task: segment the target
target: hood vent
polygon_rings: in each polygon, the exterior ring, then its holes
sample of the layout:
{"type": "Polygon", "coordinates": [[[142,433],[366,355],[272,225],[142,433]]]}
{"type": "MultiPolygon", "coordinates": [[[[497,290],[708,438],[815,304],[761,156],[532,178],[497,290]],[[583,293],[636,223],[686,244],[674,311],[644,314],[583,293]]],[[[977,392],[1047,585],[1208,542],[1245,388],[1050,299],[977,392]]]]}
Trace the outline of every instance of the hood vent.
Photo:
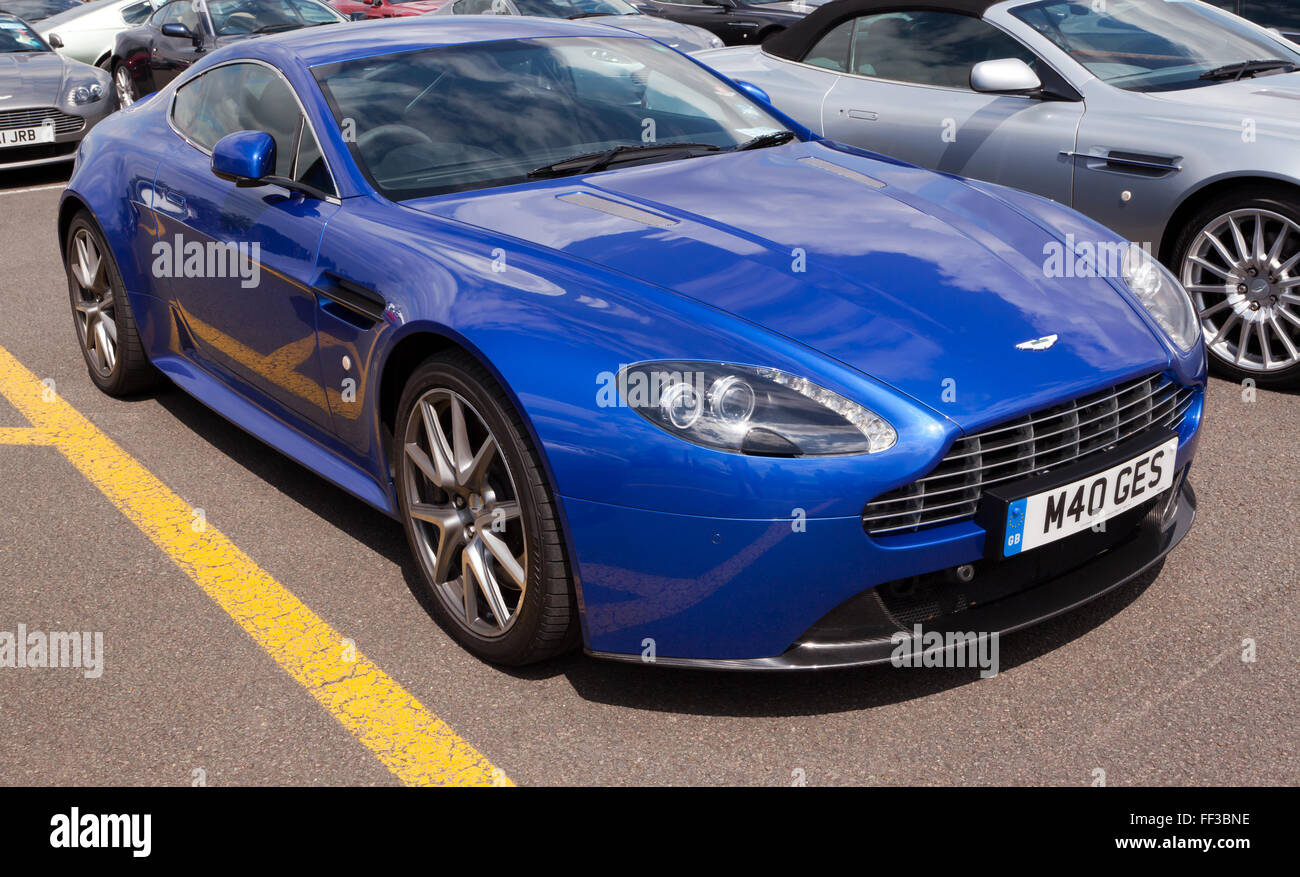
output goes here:
{"type": "Polygon", "coordinates": [[[886,187],[885,183],[862,173],[816,157],[805,157],[798,160],[801,162],[837,175],[881,190],[886,187]]]}
{"type": "Polygon", "coordinates": [[[573,192],[558,196],[558,200],[564,201],[614,216],[657,228],[670,228],[678,224],[677,220],[621,202],[583,192],[573,192]]]}

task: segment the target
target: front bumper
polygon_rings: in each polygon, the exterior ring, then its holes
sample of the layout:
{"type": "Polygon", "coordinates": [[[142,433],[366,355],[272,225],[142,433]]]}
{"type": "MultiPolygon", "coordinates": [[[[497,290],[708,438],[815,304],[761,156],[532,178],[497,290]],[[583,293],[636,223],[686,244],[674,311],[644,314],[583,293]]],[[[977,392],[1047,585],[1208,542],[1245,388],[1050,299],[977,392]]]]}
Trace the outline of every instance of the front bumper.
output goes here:
{"type": "MultiPolygon", "coordinates": [[[[1072,559],[1070,547],[1055,547],[1050,555],[1026,555],[994,565],[981,584],[952,582],[945,596],[942,585],[911,601],[885,600],[881,594],[893,582],[870,589],[843,603],[806,632],[792,647],[777,657],[745,659],[694,659],[655,656],[655,665],[720,670],[804,670],[855,667],[898,661],[898,635],[911,634],[913,621],[927,633],[939,633],[947,643],[953,641],[947,634],[1001,635],[1025,628],[1070,611],[1128,583],[1162,561],[1188,534],[1196,513],[1196,496],[1184,469],[1167,501],[1135,513],[1138,517],[1100,553],[1079,562],[1088,550],[1076,542],[1072,559]],[[1026,562],[1044,566],[1056,563],[1056,573],[1040,579],[1023,568],[1026,562]],[[983,587],[991,600],[971,599],[975,587],[983,587]],[[956,610],[944,599],[956,595],[956,610]]],[[[646,662],[644,656],[588,651],[594,657],[627,662],[646,662]]],[[[918,640],[912,639],[912,667],[922,651],[918,640]]]]}
{"type": "Polygon", "coordinates": [[[681,667],[745,670],[784,670],[858,666],[889,661],[897,648],[891,636],[923,621],[926,630],[1005,634],[1061,614],[1119,587],[1158,563],[1181,541],[1191,527],[1197,505],[1187,478],[1191,449],[1186,447],[1175,489],[1161,496],[1162,505],[1150,504],[1114,520],[1110,535],[1080,534],[1055,545],[1006,560],[984,561],[984,530],[969,522],[898,550],[886,549],[863,536],[860,519],[809,519],[800,527],[789,521],[736,521],[654,513],[574,500],[564,502],[576,545],[586,652],[597,658],[681,667]],[[926,589],[968,563],[978,570],[973,584],[960,588],[961,600],[938,594],[941,612],[921,612],[904,597],[889,596],[899,583],[919,583],[926,589]],[[633,540],[640,549],[630,558],[627,547],[633,540]]]}
{"type": "Polygon", "coordinates": [[[79,118],[83,120],[81,127],[65,133],[57,133],[53,142],[32,145],[0,148],[0,171],[4,171],[35,167],[73,161],[79,144],[94,126],[113,111],[113,101],[110,95],[99,101],[76,108],[74,112],[67,109],[50,107],[18,108],[5,108],[21,112],[25,109],[58,111],[66,117],[79,118]]]}

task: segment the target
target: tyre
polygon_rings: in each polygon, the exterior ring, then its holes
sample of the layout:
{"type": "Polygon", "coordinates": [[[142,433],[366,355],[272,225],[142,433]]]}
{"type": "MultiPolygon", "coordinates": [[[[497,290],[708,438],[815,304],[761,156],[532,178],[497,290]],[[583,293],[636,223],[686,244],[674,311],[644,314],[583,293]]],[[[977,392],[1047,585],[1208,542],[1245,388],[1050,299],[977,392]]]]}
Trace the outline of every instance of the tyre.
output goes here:
{"type": "Polygon", "coordinates": [[[112,69],[114,86],[119,108],[124,108],[129,106],[139,99],[138,90],[128,68],[122,62],[116,62],[112,69]]]}
{"type": "Polygon", "coordinates": [[[1247,186],[1216,198],[1194,215],[1176,242],[1173,267],[1197,307],[1212,367],[1220,374],[1238,381],[1253,379],[1257,386],[1283,389],[1300,386],[1300,200],[1278,193],[1277,186],[1247,186]]]}
{"type": "Polygon", "coordinates": [[[404,526],[437,619],[471,653],[494,664],[521,665],[546,659],[575,648],[579,638],[576,603],[557,510],[539,457],[508,396],[481,365],[462,353],[430,358],[415,371],[403,390],[394,432],[393,465],[404,526]]]}
{"type": "Polygon", "coordinates": [[[92,380],[102,391],[114,396],[129,395],[152,387],[157,383],[158,375],[146,356],[117,265],[100,230],[88,213],[81,211],[73,219],[68,230],[65,268],[68,279],[71,308],[78,340],[92,380]]]}

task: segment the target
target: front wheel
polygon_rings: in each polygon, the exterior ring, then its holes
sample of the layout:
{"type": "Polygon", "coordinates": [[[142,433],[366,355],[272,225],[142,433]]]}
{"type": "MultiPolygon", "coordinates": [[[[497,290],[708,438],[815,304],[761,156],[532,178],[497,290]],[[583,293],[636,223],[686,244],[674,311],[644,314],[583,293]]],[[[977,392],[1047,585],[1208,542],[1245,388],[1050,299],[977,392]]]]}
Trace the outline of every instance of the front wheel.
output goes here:
{"type": "Polygon", "coordinates": [[[1174,264],[1197,309],[1210,360],[1216,371],[1235,380],[1253,379],[1260,387],[1289,388],[1300,386],[1300,200],[1278,196],[1275,188],[1256,186],[1229,193],[1204,206],[1190,221],[1176,244],[1174,264]]]}
{"type": "Polygon", "coordinates": [[[401,399],[395,431],[393,461],[403,522],[436,616],[463,646],[480,658],[504,665],[521,665],[549,658],[574,648],[579,636],[574,595],[557,511],[538,455],[508,396],[479,364],[463,354],[428,359],[409,379],[401,399]]]}
{"type": "Polygon", "coordinates": [[[119,107],[124,108],[134,103],[139,97],[137,89],[129,70],[124,63],[118,62],[113,66],[113,75],[114,85],[119,107]]]}
{"type": "Polygon", "coordinates": [[[73,219],[68,229],[65,262],[72,313],[77,337],[92,380],[103,391],[111,395],[129,395],[153,387],[159,377],[146,356],[119,270],[104,237],[88,213],[81,211],[73,219]]]}

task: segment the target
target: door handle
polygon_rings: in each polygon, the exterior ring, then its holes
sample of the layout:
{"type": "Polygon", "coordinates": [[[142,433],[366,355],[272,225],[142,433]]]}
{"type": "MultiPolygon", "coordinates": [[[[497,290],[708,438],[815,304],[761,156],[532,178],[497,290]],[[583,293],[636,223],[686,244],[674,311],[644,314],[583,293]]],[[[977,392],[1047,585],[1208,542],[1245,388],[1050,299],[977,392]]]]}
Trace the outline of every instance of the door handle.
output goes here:
{"type": "Polygon", "coordinates": [[[850,118],[858,120],[871,121],[878,120],[878,113],[871,111],[856,109],[848,109],[847,114],[850,118]]]}
{"type": "Polygon", "coordinates": [[[325,272],[324,277],[330,282],[316,290],[319,295],[354,313],[376,322],[383,319],[388,302],[381,294],[361,284],[356,283],[331,272],[325,272]]]}

